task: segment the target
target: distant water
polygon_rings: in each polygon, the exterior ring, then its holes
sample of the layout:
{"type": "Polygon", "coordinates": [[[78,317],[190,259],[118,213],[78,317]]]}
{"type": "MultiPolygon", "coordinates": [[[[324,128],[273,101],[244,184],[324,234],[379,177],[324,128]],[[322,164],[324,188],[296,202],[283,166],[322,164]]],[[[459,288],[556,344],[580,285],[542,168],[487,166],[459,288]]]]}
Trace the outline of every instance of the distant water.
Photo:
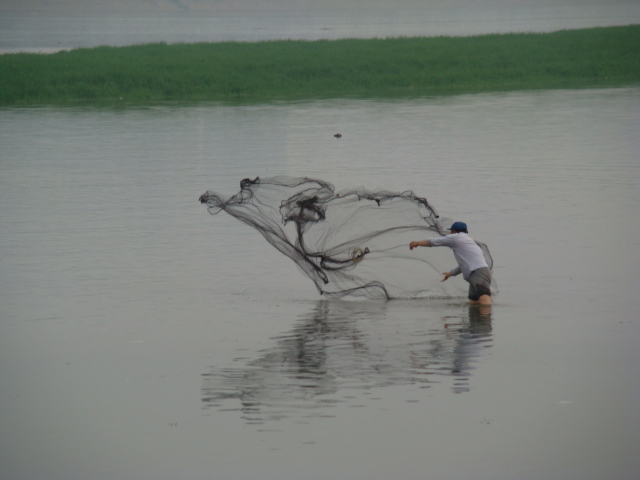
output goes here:
{"type": "Polygon", "coordinates": [[[187,10],[170,11],[149,8],[147,13],[80,13],[70,10],[57,13],[41,13],[0,11],[0,52],[30,51],[35,52],[51,52],[62,49],[106,45],[119,46],[155,42],[175,43],[180,42],[253,41],[280,39],[323,39],[409,36],[468,35],[513,32],[544,32],[567,29],[640,23],[640,2],[575,2],[568,4],[553,2],[527,2],[503,4],[489,1],[455,3],[451,2],[427,2],[419,4],[378,5],[355,8],[347,3],[342,6],[303,8],[286,8],[286,4],[277,1],[246,8],[210,9],[202,13],[194,13],[187,10]]]}

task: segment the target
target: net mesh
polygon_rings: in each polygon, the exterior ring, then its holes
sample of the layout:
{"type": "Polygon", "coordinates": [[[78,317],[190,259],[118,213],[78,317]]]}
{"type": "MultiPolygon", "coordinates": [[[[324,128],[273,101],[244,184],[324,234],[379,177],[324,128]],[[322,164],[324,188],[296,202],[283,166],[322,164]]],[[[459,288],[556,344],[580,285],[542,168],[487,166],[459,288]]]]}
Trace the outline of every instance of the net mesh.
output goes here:
{"type": "MultiPolygon", "coordinates": [[[[460,297],[465,295],[466,285],[459,280],[440,281],[442,273],[457,265],[449,248],[426,248],[410,251],[408,246],[411,241],[449,234],[451,220],[440,216],[425,198],[416,196],[412,191],[397,192],[359,188],[336,192],[332,184],[317,179],[280,176],[268,178],[245,179],[241,181],[239,192],[229,198],[208,190],[199,198],[212,215],[223,211],[254,228],[275,248],[294,261],[302,272],[312,280],[321,294],[328,297],[358,296],[372,298],[460,297]]],[[[488,263],[491,268],[494,262],[485,244],[477,242],[482,248],[488,263]]]]}

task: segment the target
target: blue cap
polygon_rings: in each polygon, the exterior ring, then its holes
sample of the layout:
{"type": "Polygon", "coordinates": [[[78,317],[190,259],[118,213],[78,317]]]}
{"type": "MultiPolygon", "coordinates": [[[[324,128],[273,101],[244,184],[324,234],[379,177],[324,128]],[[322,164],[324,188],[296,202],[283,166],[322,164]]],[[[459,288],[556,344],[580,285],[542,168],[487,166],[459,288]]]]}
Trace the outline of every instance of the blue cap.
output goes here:
{"type": "Polygon", "coordinates": [[[466,223],[462,222],[456,222],[451,225],[450,230],[457,232],[461,232],[468,233],[467,227],[466,223]]]}

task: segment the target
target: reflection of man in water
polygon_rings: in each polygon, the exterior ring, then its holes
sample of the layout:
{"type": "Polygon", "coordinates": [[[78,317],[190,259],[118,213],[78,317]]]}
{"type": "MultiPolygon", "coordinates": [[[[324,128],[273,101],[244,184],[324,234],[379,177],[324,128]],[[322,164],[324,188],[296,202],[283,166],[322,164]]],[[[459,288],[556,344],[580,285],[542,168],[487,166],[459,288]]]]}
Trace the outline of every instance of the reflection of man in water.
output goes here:
{"type": "Polygon", "coordinates": [[[202,398],[205,408],[217,407],[221,411],[239,411],[248,422],[254,424],[303,415],[306,422],[311,417],[328,415],[327,409],[345,402],[352,406],[362,406],[361,401],[375,388],[418,385],[422,388],[429,388],[439,383],[442,376],[454,377],[453,393],[469,392],[472,371],[492,345],[492,306],[474,305],[464,309],[446,307],[442,325],[435,319],[425,318],[422,307],[417,305],[408,310],[377,302],[352,302],[319,300],[311,312],[301,316],[291,329],[274,338],[272,347],[258,350],[256,359],[248,360],[244,356],[232,360],[232,365],[213,367],[203,375],[202,398]],[[229,402],[239,403],[239,407],[229,406],[229,402]]]}
{"type": "Polygon", "coordinates": [[[492,345],[492,329],[491,306],[478,304],[469,307],[469,322],[445,324],[445,331],[454,333],[454,346],[450,356],[444,355],[439,361],[446,365],[447,358],[451,358],[451,374],[456,378],[453,387],[454,393],[462,393],[470,390],[469,382],[474,363],[478,361],[492,345]]]}
{"type": "Polygon", "coordinates": [[[409,246],[411,250],[419,246],[429,247],[438,246],[447,246],[452,249],[458,266],[448,272],[444,272],[442,282],[446,281],[450,277],[462,273],[465,280],[469,282],[469,299],[471,304],[492,305],[490,288],[492,277],[491,271],[480,247],[468,234],[467,225],[462,222],[455,222],[450,228],[450,234],[445,236],[411,242],[409,246]]]}

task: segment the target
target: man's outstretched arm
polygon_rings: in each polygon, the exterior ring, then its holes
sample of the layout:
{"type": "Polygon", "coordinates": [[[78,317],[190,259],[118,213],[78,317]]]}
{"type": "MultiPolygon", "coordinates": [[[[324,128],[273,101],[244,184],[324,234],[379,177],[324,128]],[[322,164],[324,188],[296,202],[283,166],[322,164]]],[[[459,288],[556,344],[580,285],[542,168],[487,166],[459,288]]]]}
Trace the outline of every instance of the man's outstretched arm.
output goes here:
{"type": "Polygon", "coordinates": [[[429,247],[430,246],[428,238],[424,240],[418,241],[412,241],[409,246],[411,251],[412,250],[419,246],[425,247],[429,247]]]}

